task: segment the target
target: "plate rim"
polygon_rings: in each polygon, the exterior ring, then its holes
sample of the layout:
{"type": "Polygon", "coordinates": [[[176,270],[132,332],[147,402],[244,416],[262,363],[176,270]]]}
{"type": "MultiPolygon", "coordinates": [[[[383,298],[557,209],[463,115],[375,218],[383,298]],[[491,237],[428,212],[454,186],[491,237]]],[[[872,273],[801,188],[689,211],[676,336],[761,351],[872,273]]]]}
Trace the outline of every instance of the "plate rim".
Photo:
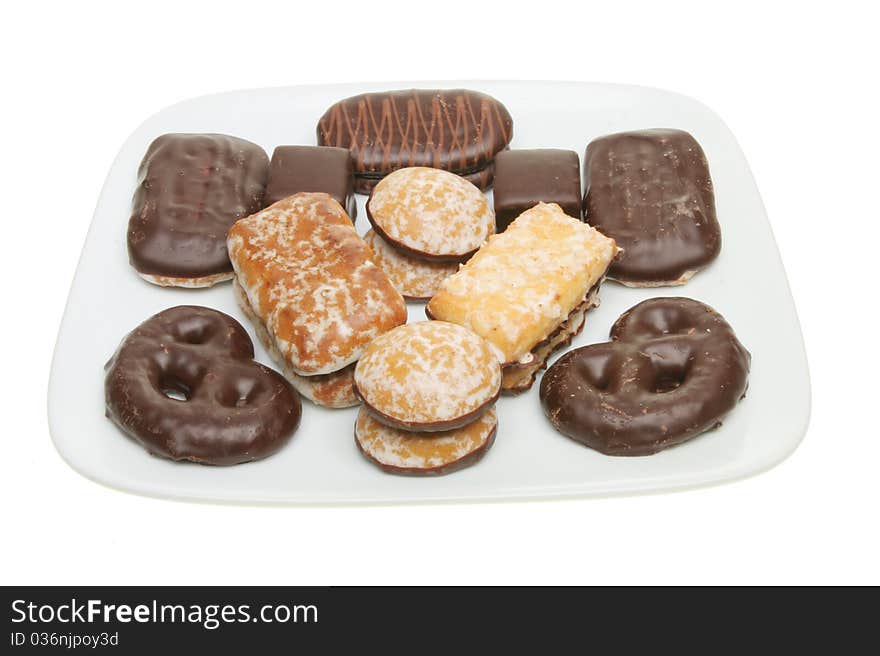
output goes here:
{"type": "Polygon", "coordinates": [[[812,413],[812,390],[809,361],[800,318],[775,233],[750,165],[735,135],[718,113],[698,99],[660,87],[622,83],[567,80],[474,79],[455,80],[401,81],[366,81],[267,86],[220,91],[194,96],[172,103],[149,115],[123,141],[111,163],[97,199],[77,260],[54,343],[47,389],[47,415],[49,434],[55,450],[65,463],[87,480],[118,492],[171,501],[217,505],[309,507],[401,506],[551,501],[607,498],[672,493],[732,483],[765,473],[788,459],[802,443],[808,430],[812,413]],[[187,104],[205,99],[267,91],[380,87],[384,89],[407,88],[450,88],[481,84],[488,85],[496,84],[597,87],[660,93],[679,98],[699,107],[714,118],[736,145],[760,204],[763,222],[769,233],[792,311],[797,340],[797,359],[803,364],[802,407],[799,425],[792,430],[793,437],[756,466],[748,466],[724,464],[686,476],[675,475],[676,483],[666,484],[654,479],[620,485],[603,483],[600,489],[593,490],[564,486],[557,489],[518,493],[456,494],[452,493],[429,497],[369,497],[360,498],[327,496],[316,498],[256,496],[245,499],[212,491],[195,493],[163,492],[137,482],[125,484],[94,472],[82,464],[65,442],[58,439],[59,429],[56,376],[61,338],[70,319],[71,296],[81,271],[86,248],[93,236],[97,215],[106,195],[111,176],[131,139],[146,125],[159,116],[187,104]]]}

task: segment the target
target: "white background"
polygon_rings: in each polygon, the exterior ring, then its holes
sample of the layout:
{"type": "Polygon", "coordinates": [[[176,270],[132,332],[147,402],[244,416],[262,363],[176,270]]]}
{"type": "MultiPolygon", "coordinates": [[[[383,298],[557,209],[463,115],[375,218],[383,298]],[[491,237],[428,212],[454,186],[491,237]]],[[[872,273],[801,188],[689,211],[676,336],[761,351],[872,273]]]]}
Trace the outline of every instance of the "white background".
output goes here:
{"type": "Polygon", "coordinates": [[[190,3],[152,1],[133,3],[3,3],[0,52],[3,82],[0,170],[3,271],[7,280],[2,326],[0,450],[0,584],[33,584],[782,583],[879,583],[880,375],[876,274],[880,265],[880,162],[877,18],[869,3],[782,3],[634,2],[414,2],[190,3]],[[654,496],[565,502],[339,509],[220,507],[140,498],[100,487],[75,474],[56,454],[47,431],[46,388],[53,346],[70,282],[105,174],[123,139],[147,116],[183,98],[236,88],[346,81],[458,78],[557,79],[631,83],[666,88],[695,97],[718,112],[741,142],[765,201],[800,313],[811,367],[814,412],[806,439],[788,461],[755,478],[710,489],[654,496]]]}

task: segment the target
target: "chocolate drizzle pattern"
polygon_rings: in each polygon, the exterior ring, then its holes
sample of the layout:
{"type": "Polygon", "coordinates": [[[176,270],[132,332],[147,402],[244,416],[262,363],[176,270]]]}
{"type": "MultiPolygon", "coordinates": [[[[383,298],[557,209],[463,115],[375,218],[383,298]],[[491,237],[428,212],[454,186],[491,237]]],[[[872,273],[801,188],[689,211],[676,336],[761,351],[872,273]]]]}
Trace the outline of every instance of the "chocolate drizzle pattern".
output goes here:
{"type": "Polygon", "coordinates": [[[488,95],[468,90],[414,90],[362,94],[337,102],[320,119],[317,129],[319,145],[349,148],[353,160],[358,191],[367,191],[386,174],[403,167],[422,166],[438,168],[462,175],[469,175],[470,180],[482,188],[491,184],[491,176],[470,177],[490,166],[495,155],[511,142],[513,122],[510,115],[502,104],[488,95]]]}

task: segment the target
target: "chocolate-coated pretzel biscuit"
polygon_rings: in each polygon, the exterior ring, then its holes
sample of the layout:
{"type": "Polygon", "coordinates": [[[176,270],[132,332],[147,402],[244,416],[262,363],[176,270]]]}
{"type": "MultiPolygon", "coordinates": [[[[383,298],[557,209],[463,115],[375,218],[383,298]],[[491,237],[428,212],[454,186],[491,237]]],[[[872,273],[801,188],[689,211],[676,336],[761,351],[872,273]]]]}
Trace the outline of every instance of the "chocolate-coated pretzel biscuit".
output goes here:
{"type": "Polygon", "coordinates": [[[723,317],[707,305],[691,299],[670,297],[648,299],[625,312],[611,328],[611,341],[575,349],[562,357],[548,369],[541,383],[540,396],[545,413],[555,428],[563,434],[607,455],[626,456],[650,455],[690,439],[720,425],[721,418],[731,411],[745,394],[750,364],[750,355],[723,317]]]}
{"type": "Polygon", "coordinates": [[[140,443],[151,453],[175,460],[187,460],[204,464],[229,465],[259,459],[272,454],[284,445],[298,427],[301,411],[299,396],[281,375],[253,360],[253,345],[246,331],[236,320],[218,311],[198,306],[177,306],[161,312],[146,320],[127,336],[106,366],[105,389],[106,415],[125,433],[140,443]]]}

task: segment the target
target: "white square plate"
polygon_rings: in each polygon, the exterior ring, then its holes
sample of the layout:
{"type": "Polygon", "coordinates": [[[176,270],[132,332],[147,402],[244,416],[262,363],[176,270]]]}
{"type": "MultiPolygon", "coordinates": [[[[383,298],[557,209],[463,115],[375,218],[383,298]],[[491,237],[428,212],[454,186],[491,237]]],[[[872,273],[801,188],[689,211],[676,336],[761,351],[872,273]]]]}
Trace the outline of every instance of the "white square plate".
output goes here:
{"type": "MultiPolygon", "coordinates": [[[[555,498],[663,491],[717,483],[753,474],[776,465],[796,448],[808,424],[810,400],[807,364],[797,316],[771,229],[746,160],[730,131],[712,111],[692,99],[665,91],[638,87],[583,83],[450,81],[293,87],[238,91],[192,99],[163,110],[142,124],[123,146],[108,175],[81,256],[58,337],[49,387],[50,432],[62,457],[82,475],[111,487],[151,496],[218,502],[306,504],[393,503],[555,498]],[[582,152],[591,139],[615,131],[657,127],[682,128],[692,133],[705,149],[713,177],[724,244],[719,259],[684,287],[634,290],[607,281],[601,292],[602,306],[588,314],[586,327],[573,346],[605,341],[612,323],[624,310],[649,297],[682,294],[708,303],[724,315],[753,356],[749,394],[718,430],[649,458],[606,457],[555,433],[541,411],[536,384],[527,394],[499,400],[499,435],[493,448],[478,465],[444,477],[413,478],[387,475],[360,456],[352,437],[356,409],[326,410],[305,402],[301,426],[291,442],[279,453],[263,461],[232,467],[210,467],[179,463],[153,457],[104,418],[103,367],[124,335],[152,314],[177,304],[200,304],[227,312],[249,329],[260,361],[272,365],[234,301],[229,282],[207,290],[162,289],[142,281],[128,265],[125,238],[137,167],[151,139],[165,132],[218,132],[239,136],[262,145],[268,153],[281,144],[314,144],[316,121],[333,102],[361,92],[410,87],[439,88],[465,87],[490,93],[506,105],[514,119],[514,148],[556,147],[582,152]]],[[[424,320],[424,305],[410,304],[410,321],[424,320]]],[[[359,196],[358,230],[367,230],[363,197],[359,196]]]]}

